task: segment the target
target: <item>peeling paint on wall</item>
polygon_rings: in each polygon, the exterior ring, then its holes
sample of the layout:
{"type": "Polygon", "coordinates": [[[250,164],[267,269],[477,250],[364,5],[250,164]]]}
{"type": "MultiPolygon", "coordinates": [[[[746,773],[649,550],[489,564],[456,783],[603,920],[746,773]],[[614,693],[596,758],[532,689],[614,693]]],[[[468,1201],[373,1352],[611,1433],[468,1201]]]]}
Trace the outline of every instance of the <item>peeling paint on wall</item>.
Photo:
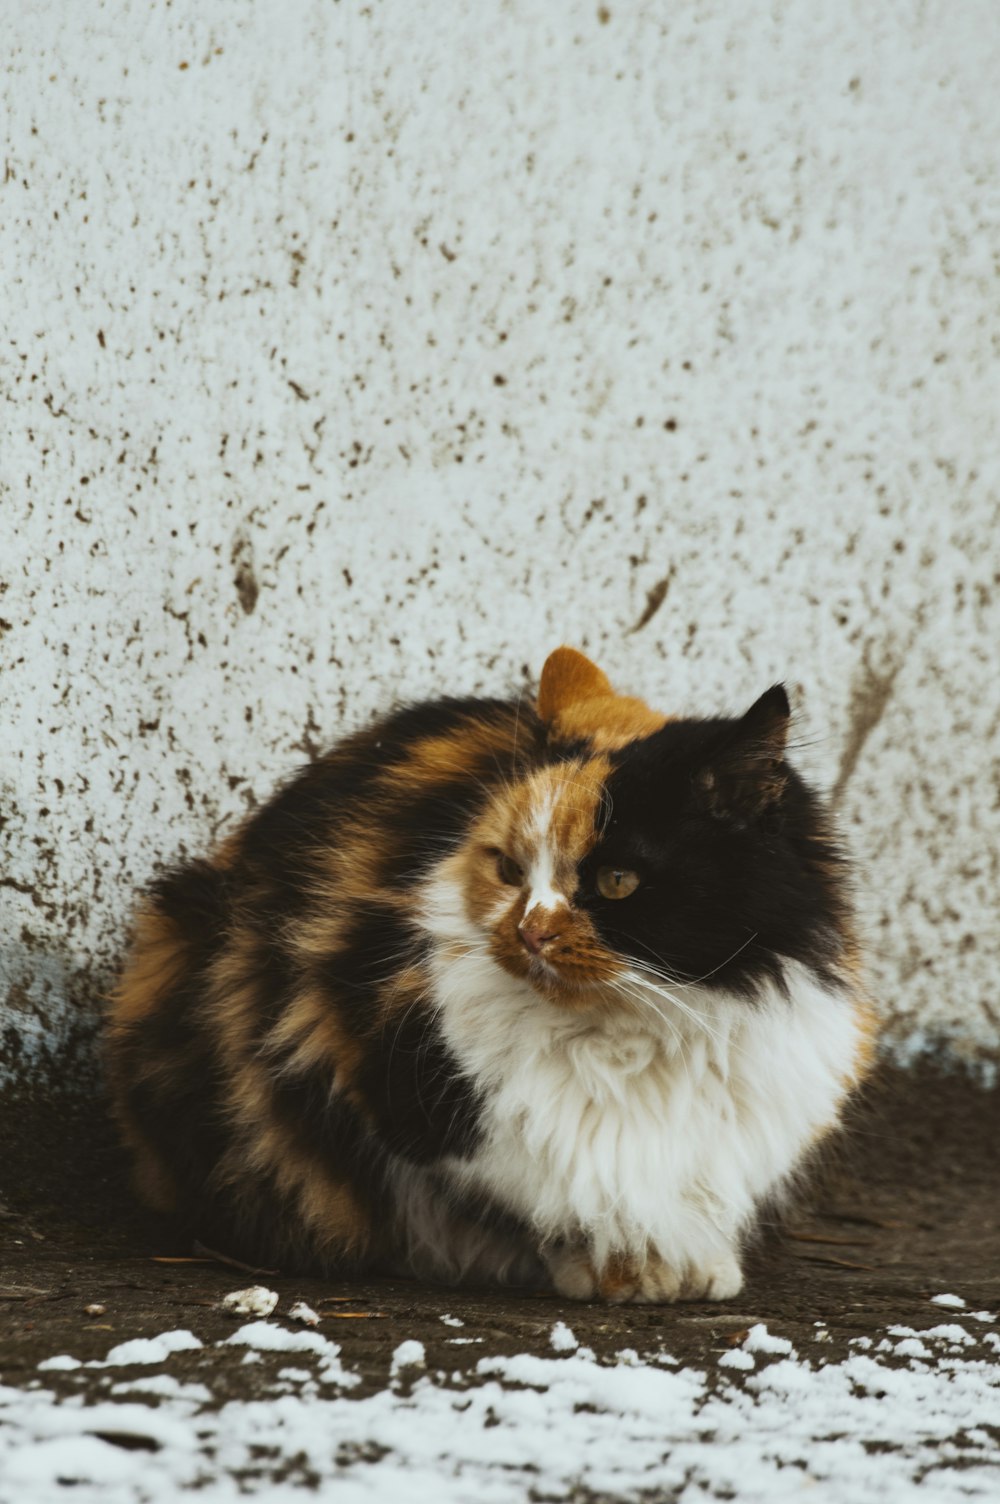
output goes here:
{"type": "Polygon", "coordinates": [[[584,3],[285,5],[273,0],[120,7],[111,15],[53,0],[7,16],[3,92],[8,132],[0,205],[5,283],[0,470],[0,630],[4,718],[0,876],[4,1071],[19,1076],[89,1029],[119,955],[135,893],[163,864],[216,840],[298,762],[400,696],[522,688],[560,640],[592,650],[617,680],[673,710],[737,711],[780,677],[797,698],[801,762],[831,789],[862,868],[859,892],[876,993],[901,1050],[941,1038],[978,1059],[997,1052],[998,726],[998,348],[1000,37],[991,0],[897,8],[700,4],[600,8],[584,3]]]}

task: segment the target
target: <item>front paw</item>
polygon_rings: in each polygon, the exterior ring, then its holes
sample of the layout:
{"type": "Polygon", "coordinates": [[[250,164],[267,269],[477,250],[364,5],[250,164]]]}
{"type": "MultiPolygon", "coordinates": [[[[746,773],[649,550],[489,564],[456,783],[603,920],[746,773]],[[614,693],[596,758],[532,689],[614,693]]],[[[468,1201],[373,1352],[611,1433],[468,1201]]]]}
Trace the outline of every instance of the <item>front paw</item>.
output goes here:
{"type": "Polygon", "coordinates": [[[679,1269],[655,1253],[650,1253],[641,1267],[635,1268],[634,1279],[621,1282],[626,1293],[618,1294],[602,1291],[606,1299],[639,1303],[673,1303],[680,1300],[728,1300],[738,1294],[743,1284],[742,1271],[735,1255],[728,1254],[704,1266],[689,1265],[679,1269]]]}
{"type": "Polygon", "coordinates": [[[643,1258],[626,1255],[613,1255],[598,1269],[586,1250],[564,1246],[547,1253],[546,1260],[556,1291],[568,1299],[589,1300],[601,1299],[610,1303],[665,1304],[685,1300],[724,1300],[733,1298],[742,1289],[742,1273],[736,1256],[729,1254],[701,1267],[677,1267],[652,1250],[643,1258]]]}
{"type": "Polygon", "coordinates": [[[613,1304],[636,1303],[672,1303],[683,1296],[683,1281],[678,1271],[653,1252],[644,1258],[620,1254],[611,1255],[599,1268],[585,1248],[564,1245],[548,1251],[546,1259],[555,1290],[566,1298],[577,1300],[602,1300],[613,1304]]]}
{"type": "Polygon", "coordinates": [[[560,1246],[546,1251],[544,1257],[554,1287],[557,1293],[569,1299],[584,1301],[597,1299],[599,1294],[599,1280],[593,1264],[586,1251],[566,1246],[560,1246]]]}
{"type": "Polygon", "coordinates": [[[694,1300],[725,1300],[734,1298],[742,1290],[743,1276],[738,1259],[732,1254],[727,1254],[718,1259],[690,1272],[685,1284],[684,1298],[694,1300]]]}
{"type": "Polygon", "coordinates": [[[623,1261],[625,1268],[617,1269],[610,1266],[605,1272],[606,1298],[615,1303],[658,1304],[671,1304],[685,1297],[686,1292],[682,1272],[654,1251],[650,1251],[642,1263],[623,1261]]]}

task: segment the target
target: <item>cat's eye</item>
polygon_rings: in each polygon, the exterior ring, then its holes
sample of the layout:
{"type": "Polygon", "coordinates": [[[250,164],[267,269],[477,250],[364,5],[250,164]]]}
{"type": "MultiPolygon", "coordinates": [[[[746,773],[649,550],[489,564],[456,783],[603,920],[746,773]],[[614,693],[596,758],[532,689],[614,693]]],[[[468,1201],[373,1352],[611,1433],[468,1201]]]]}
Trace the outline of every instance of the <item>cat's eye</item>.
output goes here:
{"type": "Polygon", "coordinates": [[[596,885],[599,893],[607,899],[623,899],[635,892],[641,882],[639,876],[636,872],[612,867],[601,867],[596,874],[596,885]]]}
{"type": "Polygon", "coordinates": [[[510,857],[500,851],[497,855],[497,863],[499,876],[505,884],[513,886],[521,886],[524,879],[523,869],[510,857]]]}

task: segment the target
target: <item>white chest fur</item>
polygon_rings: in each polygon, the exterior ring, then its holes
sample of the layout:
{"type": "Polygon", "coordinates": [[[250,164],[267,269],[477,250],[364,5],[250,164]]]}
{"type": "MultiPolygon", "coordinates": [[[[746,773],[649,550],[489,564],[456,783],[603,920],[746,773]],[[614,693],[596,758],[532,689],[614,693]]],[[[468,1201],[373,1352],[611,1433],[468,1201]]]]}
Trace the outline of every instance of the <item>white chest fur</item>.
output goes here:
{"type": "Polygon", "coordinates": [[[674,1264],[705,1269],[732,1255],[757,1203],[787,1176],[810,1143],[834,1123],[858,1049],[858,1028],[849,997],[827,989],[804,967],[788,968],[790,997],[774,994],[753,1005],[699,987],[676,991],[676,1005],[655,988],[618,1008],[576,1013],[545,1001],[532,987],[511,977],[485,954],[481,936],[460,932],[459,905],[439,886],[430,913],[438,942],[433,960],[440,1025],[455,1057],[484,1093],[484,1135],[472,1159],[451,1161],[447,1171],[463,1186],[485,1193],[534,1227],[541,1247],[563,1242],[586,1248],[598,1267],[615,1254],[645,1259],[651,1249],[674,1264]]]}

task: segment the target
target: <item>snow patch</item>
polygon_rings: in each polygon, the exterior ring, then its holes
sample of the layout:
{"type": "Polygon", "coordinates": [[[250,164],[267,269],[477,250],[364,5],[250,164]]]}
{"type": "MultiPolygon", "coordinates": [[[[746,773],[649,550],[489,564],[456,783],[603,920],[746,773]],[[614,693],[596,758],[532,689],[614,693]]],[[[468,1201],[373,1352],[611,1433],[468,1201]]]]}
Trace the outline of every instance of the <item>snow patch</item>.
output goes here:
{"type": "Polygon", "coordinates": [[[87,1366],[121,1366],[133,1364],[153,1364],[162,1362],[175,1352],[200,1349],[204,1344],[189,1330],[178,1329],[170,1331],[153,1338],[134,1338],[117,1345],[110,1350],[103,1361],[87,1366]]]}
{"type": "Polygon", "coordinates": [[[579,1344],[572,1331],[563,1321],[557,1321],[554,1325],[550,1337],[550,1345],[558,1352],[567,1352],[576,1349],[579,1344]]]}
{"type": "Polygon", "coordinates": [[[731,1368],[746,1371],[755,1369],[756,1361],[751,1352],[736,1348],[721,1355],[718,1361],[718,1367],[731,1368]]]}
{"type": "MultiPolygon", "coordinates": [[[[206,1385],[183,1384],[167,1372],[129,1384],[159,1398],[159,1405],[82,1403],[82,1395],[0,1387],[0,1472],[17,1504],[50,1504],[71,1483],[76,1504],[140,1504],[196,1492],[203,1504],[233,1504],[238,1476],[243,1493],[285,1499],[313,1486],[349,1503],[404,1497],[419,1504],[520,1504],[528,1493],[560,1500],[584,1492],[601,1497],[739,1498],[742,1504],[773,1504],[808,1494],[820,1504],[908,1504],[915,1495],[952,1504],[990,1497],[1000,1462],[1000,1368],[963,1346],[952,1356],[954,1329],[945,1327],[924,1362],[915,1360],[913,1345],[928,1337],[900,1327],[884,1334],[888,1352],[854,1349],[846,1361],[811,1364],[759,1323],[740,1347],[721,1355],[715,1372],[664,1367],[665,1355],[645,1359],[631,1347],[602,1362],[586,1351],[481,1357],[470,1374],[418,1375],[406,1395],[391,1387],[360,1400],[318,1392],[306,1368],[282,1368],[274,1385],[262,1370],[260,1398],[219,1404],[206,1385]],[[753,1352],[775,1360],[755,1371],[753,1352]],[[900,1354],[911,1357],[911,1366],[893,1366],[900,1354]]],[[[319,1335],[257,1321],[215,1347],[253,1343],[247,1354],[298,1348],[332,1365],[334,1346],[319,1335]]],[[[406,1340],[395,1350],[394,1373],[427,1362],[422,1343],[406,1340]]],[[[982,1332],[981,1352],[1000,1346],[997,1332],[982,1332]]],[[[166,1333],[163,1345],[183,1353],[175,1333],[166,1333]]]]}
{"type": "Polygon", "coordinates": [[[254,1316],[265,1317],[270,1316],[277,1306],[279,1299],[278,1293],[260,1285],[256,1285],[228,1293],[221,1301],[221,1306],[227,1313],[240,1317],[254,1316]]]}
{"type": "Polygon", "coordinates": [[[409,1339],[400,1344],[396,1349],[391,1360],[391,1373],[395,1375],[408,1368],[420,1368],[426,1366],[426,1355],[424,1346],[419,1340],[409,1339]]]}
{"type": "Polygon", "coordinates": [[[924,1330],[920,1335],[926,1338],[943,1340],[955,1345],[962,1346],[974,1345],[977,1339],[965,1329],[957,1324],[942,1324],[935,1327],[924,1330]]]}
{"type": "Polygon", "coordinates": [[[166,1372],[120,1382],[112,1385],[110,1391],[112,1395],[140,1394],[187,1401],[193,1404],[209,1403],[213,1395],[210,1390],[204,1383],[184,1382],[166,1372]]]}
{"type": "Polygon", "coordinates": [[[898,1342],[895,1346],[894,1350],[897,1356],[903,1356],[923,1359],[932,1357],[931,1351],[918,1337],[908,1337],[898,1342]]]}
{"type": "Polygon", "coordinates": [[[770,1333],[765,1323],[759,1323],[752,1326],[743,1344],[744,1350],[751,1353],[776,1354],[793,1354],[793,1345],[789,1340],[770,1333]]]}

